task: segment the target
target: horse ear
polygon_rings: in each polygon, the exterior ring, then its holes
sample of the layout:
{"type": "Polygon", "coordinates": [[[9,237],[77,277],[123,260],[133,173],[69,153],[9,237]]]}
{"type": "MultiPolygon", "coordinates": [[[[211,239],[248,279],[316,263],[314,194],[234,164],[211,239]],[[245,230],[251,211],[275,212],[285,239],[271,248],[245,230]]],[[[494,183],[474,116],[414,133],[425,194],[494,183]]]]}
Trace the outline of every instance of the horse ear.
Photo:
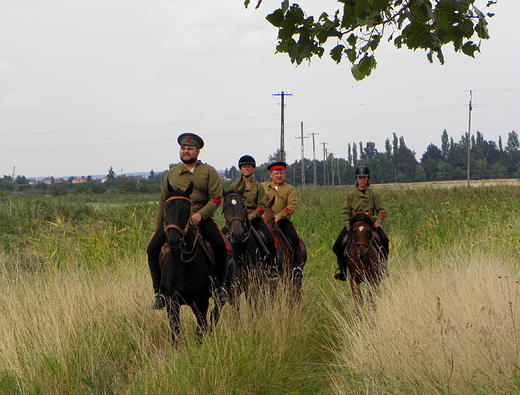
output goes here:
{"type": "Polygon", "coordinates": [[[367,214],[369,218],[372,218],[373,214],[373,209],[371,209],[367,212],[369,213],[367,214]]]}
{"type": "Polygon", "coordinates": [[[185,191],[185,195],[188,197],[190,196],[193,190],[193,182],[190,182],[189,186],[188,187],[185,191]]]}
{"type": "Polygon", "coordinates": [[[241,195],[243,195],[245,190],[245,185],[244,185],[236,192],[239,193],[241,195]]]}
{"type": "Polygon", "coordinates": [[[230,189],[229,191],[227,191],[224,189],[222,189],[222,196],[225,197],[229,194],[231,193],[230,189]]]}
{"type": "Polygon", "coordinates": [[[172,193],[173,192],[173,188],[168,180],[168,187],[167,189],[169,193],[172,193]]]}
{"type": "Polygon", "coordinates": [[[266,207],[270,209],[273,207],[275,200],[275,196],[273,196],[271,200],[268,203],[266,207]]]}

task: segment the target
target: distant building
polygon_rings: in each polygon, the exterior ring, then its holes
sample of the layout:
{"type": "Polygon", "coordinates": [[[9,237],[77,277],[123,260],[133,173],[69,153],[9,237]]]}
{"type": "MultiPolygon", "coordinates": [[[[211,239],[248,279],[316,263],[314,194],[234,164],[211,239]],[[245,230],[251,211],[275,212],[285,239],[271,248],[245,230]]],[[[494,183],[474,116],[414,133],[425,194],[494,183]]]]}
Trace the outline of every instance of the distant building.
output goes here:
{"type": "Polygon", "coordinates": [[[44,178],[42,181],[44,184],[49,185],[53,184],[55,181],[53,177],[52,176],[50,177],[44,178]]]}
{"type": "Polygon", "coordinates": [[[83,183],[87,182],[86,178],[82,177],[76,177],[78,178],[73,178],[72,180],[72,184],[76,184],[83,183]]]}

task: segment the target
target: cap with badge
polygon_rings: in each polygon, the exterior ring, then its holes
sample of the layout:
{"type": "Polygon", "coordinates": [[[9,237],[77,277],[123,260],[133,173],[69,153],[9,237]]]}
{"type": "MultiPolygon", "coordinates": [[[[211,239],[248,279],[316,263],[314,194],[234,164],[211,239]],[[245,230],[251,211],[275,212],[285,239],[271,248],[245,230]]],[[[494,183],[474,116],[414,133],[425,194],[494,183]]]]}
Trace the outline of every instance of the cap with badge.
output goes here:
{"type": "Polygon", "coordinates": [[[193,133],[188,132],[180,135],[179,136],[177,140],[180,146],[185,145],[189,145],[197,147],[198,149],[202,149],[204,145],[204,143],[203,139],[199,136],[193,133]]]}
{"type": "Polygon", "coordinates": [[[281,162],[281,161],[279,162],[274,162],[270,164],[267,166],[267,170],[271,171],[274,170],[286,170],[284,169],[288,166],[287,165],[285,162],[281,162]]]}

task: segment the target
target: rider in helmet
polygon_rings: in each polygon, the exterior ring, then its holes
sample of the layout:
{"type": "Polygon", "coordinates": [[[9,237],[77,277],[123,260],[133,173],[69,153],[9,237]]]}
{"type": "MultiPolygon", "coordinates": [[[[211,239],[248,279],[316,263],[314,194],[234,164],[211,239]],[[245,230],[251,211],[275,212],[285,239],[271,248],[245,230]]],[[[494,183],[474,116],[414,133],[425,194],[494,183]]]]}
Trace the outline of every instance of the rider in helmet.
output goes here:
{"type": "MultiPolygon", "coordinates": [[[[241,176],[239,180],[231,184],[230,190],[239,191],[244,185],[245,189],[243,195],[245,198],[246,207],[251,224],[256,231],[261,235],[265,235],[266,240],[262,241],[266,246],[268,250],[273,251],[274,245],[274,236],[269,228],[265,223],[262,218],[267,202],[267,196],[263,185],[254,179],[253,174],[256,167],[256,161],[251,155],[243,155],[238,162],[238,167],[241,172],[241,176]]],[[[275,276],[279,275],[270,267],[270,273],[275,276]]],[[[269,262],[270,260],[270,266],[274,267],[272,260],[272,253],[269,262]]]]}
{"type": "Polygon", "coordinates": [[[355,186],[347,195],[346,202],[342,210],[342,219],[345,224],[332,248],[337,257],[338,268],[334,276],[335,279],[346,281],[346,267],[343,267],[343,253],[341,245],[344,238],[348,232],[350,219],[358,212],[363,212],[367,213],[371,210],[374,217],[375,217],[374,228],[379,235],[381,240],[381,257],[385,262],[388,257],[388,239],[381,227],[381,225],[386,215],[384,207],[378,194],[373,191],[370,187],[370,169],[366,166],[358,166],[355,171],[355,176],[356,182],[355,186]]]}

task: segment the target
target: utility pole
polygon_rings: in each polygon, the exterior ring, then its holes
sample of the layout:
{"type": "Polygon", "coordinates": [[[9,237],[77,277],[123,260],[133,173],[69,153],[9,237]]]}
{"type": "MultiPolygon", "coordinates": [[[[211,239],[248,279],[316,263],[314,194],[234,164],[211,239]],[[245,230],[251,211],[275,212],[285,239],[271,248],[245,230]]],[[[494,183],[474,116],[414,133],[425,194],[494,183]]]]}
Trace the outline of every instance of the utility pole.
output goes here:
{"type": "Polygon", "coordinates": [[[292,96],[292,94],[286,93],[282,90],[281,93],[276,93],[272,95],[275,96],[281,96],[281,127],[280,148],[280,161],[285,161],[284,139],[284,108],[285,106],[284,101],[284,97],[287,96],[292,96]]]}
{"type": "Polygon", "coordinates": [[[301,185],[305,187],[305,168],[304,149],[304,138],[309,138],[309,136],[303,136],[303,122],[301,122],[301,136],[297,136],[294,138],[300,138],[301,140],[301,185]]]}
{"type": "Polygon", "coordinates": [[[320,143],[323,144],[323,158],[324,156],[323,163],[323,172],[324,186],[328,185],[327,184],[326,171],[326,166],[327,150],[325,146],[329,143],[324,142],[320,143]]]}
{"type": "Polygon", "coordinates": [[[313,159],[314,177],[313,184],[316,185],[317,185],[317,181],[316,162],[316,153],[315,144],[315,140],[314,136],[320,134],[318,133],[312,132],[314,133],[310,133],[307,135],[312,135],[313,147],[313,159]]]}
{"type": "Polygon", "coordinates": [[[471,123],[472,103],[472,92],[470,89],[469,112],[468,130],[467,137],[467,187],[470,187],[470,147],[471,143],[470,139],[471,135],[471,123]]]}

